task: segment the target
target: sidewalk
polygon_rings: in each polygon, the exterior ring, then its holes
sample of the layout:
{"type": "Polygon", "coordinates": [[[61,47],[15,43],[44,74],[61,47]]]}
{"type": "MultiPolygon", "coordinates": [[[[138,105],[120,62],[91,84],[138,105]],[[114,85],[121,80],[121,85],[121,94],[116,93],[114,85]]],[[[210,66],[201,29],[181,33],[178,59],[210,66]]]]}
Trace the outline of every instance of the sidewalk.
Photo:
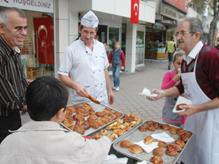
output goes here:
{"type": "Polygon", "coordinates": [[[147,100],[145,97],[141,96],[138,95],[139,91],[140,93],[144,87],[146,87],[150,89],[156,88],[160,88],[161,83],[162,81],[163,75],[167,70],[167,61],[146,61],[145,67],[141,68],[141,70],[135,73],[131,74],[123,73],[121,76],[121,80],[120,91],[118,92],[114,92],[115,96],[115,101],[113,105],[112,105],[114,108],[119,110],[125,113],[132,113],[136,114],[140,116],[145,120],[153,119],[160,120],[161,120],[162,109],[164,101],[164,99],[157,101],[156,102],[147,100]]]}

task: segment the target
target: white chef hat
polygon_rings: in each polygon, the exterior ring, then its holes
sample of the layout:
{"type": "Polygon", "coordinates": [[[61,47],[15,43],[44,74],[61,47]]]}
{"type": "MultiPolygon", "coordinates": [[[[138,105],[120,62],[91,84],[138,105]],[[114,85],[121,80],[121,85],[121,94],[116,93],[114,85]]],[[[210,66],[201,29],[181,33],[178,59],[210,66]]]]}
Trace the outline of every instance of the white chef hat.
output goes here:
{"type": "Polygon", "coordinates": [[[81,18],[81,25],[85,26],[86,27],[96,28],[98,25],[99,21],[97,17],[94,13],[95,12],[89,11],[81,18]]]}

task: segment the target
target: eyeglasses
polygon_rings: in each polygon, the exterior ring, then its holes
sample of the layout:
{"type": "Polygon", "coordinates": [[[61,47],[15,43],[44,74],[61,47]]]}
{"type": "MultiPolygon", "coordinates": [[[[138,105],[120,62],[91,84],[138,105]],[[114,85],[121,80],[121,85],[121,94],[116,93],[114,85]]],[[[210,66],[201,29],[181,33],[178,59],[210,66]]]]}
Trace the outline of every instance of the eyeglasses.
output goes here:
{"type": "Polygon", "coordinates": [[[180,31],[175,33],[175,37],[178,37],[179,35],[186,36],[184,35],[191,33],[189,34],[193,34],[195,32],[184,31],[180,31]]]}
{"type": "Polygon", "coordinates": [[[28,28],[27,26],[16,26],[15,29],[18,33],[19,31],[19,33],[23,31],[27,32],[28,28]]]}

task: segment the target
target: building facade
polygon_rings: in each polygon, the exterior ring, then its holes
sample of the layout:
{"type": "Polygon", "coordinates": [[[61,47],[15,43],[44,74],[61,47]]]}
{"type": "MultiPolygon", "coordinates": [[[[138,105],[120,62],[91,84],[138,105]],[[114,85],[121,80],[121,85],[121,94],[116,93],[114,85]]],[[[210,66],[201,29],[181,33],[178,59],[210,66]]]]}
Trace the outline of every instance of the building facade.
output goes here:
{"type": "Polygon", "coordinates": [[[129,72],[135,72],[136,67],[144,65],[145,33],[145,25],[147,22],[151,23],[155,23],[155,2],[147,0],[140,0],[140,10],[139,17],[140,23],[136,25],[130,24],[131,0],[109,0],[105,1],[99,0],[10,0],[6,1],[0,0],[0,10],[4,7],[16,7],[24,10],[28,19],[28,35],[23,48],[22,49],[22,61],[25,68],[24,70],[28,78],[33,79],[39,76],[46,75],[50,75],[57,76],[57,71],[59,67],[59,62],[63,56],[65,49],[78,37],[80,17],[89,10],[94,11],[98,17],[100,22],[98,29],[98,40],[111,46],[114,40],[119,40],[121,43],[126,55],[126,70],[129,72]]]}

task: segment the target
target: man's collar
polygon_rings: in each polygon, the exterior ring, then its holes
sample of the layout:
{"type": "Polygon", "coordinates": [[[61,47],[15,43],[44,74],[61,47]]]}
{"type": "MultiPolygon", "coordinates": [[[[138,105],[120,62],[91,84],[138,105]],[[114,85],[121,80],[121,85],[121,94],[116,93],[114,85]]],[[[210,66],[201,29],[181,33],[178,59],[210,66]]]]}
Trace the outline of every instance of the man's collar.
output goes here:
{"type": "Polygon", "coordinates": [[[199,41],[193,48],[188,55],[188,57],[193,58],[191,59],[195,59],[197,55],[201,50],[203,46],[203,42],[201,41],[199,41]]]}

